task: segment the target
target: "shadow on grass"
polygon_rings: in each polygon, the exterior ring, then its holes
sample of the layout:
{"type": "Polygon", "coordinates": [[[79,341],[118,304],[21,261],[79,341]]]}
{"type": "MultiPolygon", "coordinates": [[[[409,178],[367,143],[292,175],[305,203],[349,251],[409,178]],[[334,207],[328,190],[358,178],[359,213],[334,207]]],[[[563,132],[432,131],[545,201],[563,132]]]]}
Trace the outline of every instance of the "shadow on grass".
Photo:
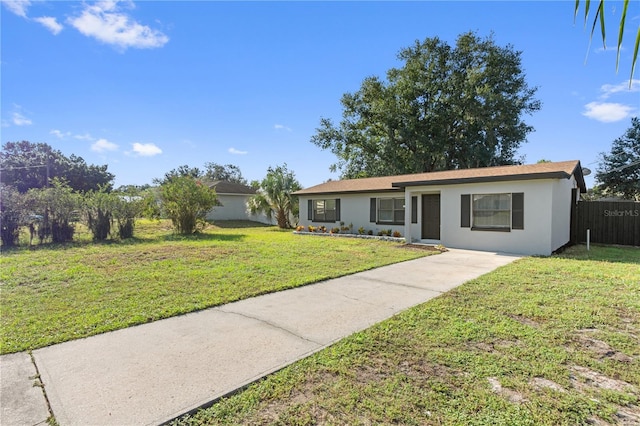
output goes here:
{"type": "Polygon", "coordinates": [[[115,239],[110,239],[102,241],[82,240],[59,243],[46,242],[42,244],[26,245],[22,245],[10,247],[0,247],[0,253],[4,256],[16,255],[28,251],[61,251],[91,246],[110,246],[146,244],[161,242],[219,241],[227,241],[231,242],[245,240],[246,234],[216,234],[214,229],[208,232],[184,235],[172,233],[152,236],[134,237],[121,240],[115,239]]]}
{"type": "Polygon", "coordinates": [[[246,238],[246,235],[242,234],[227,234],[205,233],[195,233],[187,235],[176,234],[164,235],[149,239],[144,242],[163,241],[240,241],[246,238]]]}
{"type": "Polygon", "coordinates": [[[623,263],[640,264],[640,248],[638,247],[591,244],[588,251],[585,244],[578,244],[566,248],[563,252],[557,255],[557,257],[575,260],[606,261],[606,262],[623,263]]]}
{"type": "Polygon", "coordinates": [[[229,220],[223,221],[214,221],[210,222],[213,226],[225,229],[231,229],[254,228],[266,228],[275,226],[258,222],[251,221],[229,220]]]}

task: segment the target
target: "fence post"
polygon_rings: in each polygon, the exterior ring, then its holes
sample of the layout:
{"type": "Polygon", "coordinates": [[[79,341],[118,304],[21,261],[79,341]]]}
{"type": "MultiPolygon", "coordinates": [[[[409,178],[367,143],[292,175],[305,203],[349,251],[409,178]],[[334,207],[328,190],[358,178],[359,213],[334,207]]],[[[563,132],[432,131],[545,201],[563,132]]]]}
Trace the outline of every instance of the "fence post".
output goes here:
{"type": "Polygon", "coordinates": [[[590,251],[590,229],[587,229],[586,232],[586,237],[587,251],[590,251]]]}

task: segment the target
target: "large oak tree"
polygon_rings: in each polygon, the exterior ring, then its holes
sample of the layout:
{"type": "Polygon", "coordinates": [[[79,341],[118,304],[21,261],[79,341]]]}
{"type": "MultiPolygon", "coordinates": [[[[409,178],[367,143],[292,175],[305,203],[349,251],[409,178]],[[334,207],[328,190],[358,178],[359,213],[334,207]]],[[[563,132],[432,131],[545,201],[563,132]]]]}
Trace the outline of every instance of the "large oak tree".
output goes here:
{"type": "Polygon", "coordinates": [[[389,69],[385,81],[375,76],[366,78],[357,92],[342,96],[343,118],[337,126],[329,119],[323,118],[311,141],[323,149],[330,149],[339,159],[332,167],[333,171],[339,168],[344,178],[376,176],[511,164],[520,162],[515,156],[519,147],[533,129],[523,121],[522,116],[540,110],[540,102],[534,98],[536,88],[528,87],[521,63],[521,53],[510,46],[498,46],[491,37],[482,39],[472,32],[460,35],[453,47],[438,38],[428,38],[400,51],[398,57],[403,63],[402,67],[389,69]]]}
{"type": "Polygon", "coordinates": [[[0,153],[0,182],[14,187],[23,193],[31,189],[46,188],[54,178],[62,179],[73,190],[83,192],[105,188],[110,189],[115,176],[107,171],[107,165],[88,165],[82,157],[74,155],[67,157],[58,150],[54,150],[51,146],[45,143],[34,143],[27,141],[19,142],[5,142],[0,153]]]}

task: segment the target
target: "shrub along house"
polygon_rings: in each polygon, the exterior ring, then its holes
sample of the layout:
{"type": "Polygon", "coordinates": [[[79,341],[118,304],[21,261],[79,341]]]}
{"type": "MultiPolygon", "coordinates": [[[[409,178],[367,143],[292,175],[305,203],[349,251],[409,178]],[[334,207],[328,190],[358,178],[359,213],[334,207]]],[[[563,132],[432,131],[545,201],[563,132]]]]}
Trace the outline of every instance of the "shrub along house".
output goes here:
{"type": "Polygon", "coordinates": [[[361,227],[376,233],[389,229],[400,232],[408,242],[442,244],[447,247],[515,253],[548,255],[570,241],[571,207],[586,190],[580,161],[571,161],[481,168],[335,181],[331,181],[295,192],[300,198],[300,225],[336,227],[341,223],[352,224],[355,231],[361,227]]]}

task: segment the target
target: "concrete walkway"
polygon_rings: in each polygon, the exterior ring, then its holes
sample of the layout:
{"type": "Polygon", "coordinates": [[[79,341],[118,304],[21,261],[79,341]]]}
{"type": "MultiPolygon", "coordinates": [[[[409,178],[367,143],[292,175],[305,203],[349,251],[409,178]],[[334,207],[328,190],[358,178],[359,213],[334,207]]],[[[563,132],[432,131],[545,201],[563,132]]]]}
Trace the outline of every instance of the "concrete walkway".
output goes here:
{"type": "MultiPolygon", "coordinates": [[[[60,425],[157,425],[207,403],[311,354],[353,333],[364,329],[410,307],[426,301],[463,283],[511,262],[520,256],[461,250],[451,250],[445,253],[376,269],[299,288],[257,297],[198,312],[56,345],[33,351],[33,357],[53,414],[60,425]]],[[[35,368],[28,354],[22,353],[0,357],[1,393],[1,424],[40,424],[50,414],[41,388],[32,386],[37,381],[35,368]]]]}

